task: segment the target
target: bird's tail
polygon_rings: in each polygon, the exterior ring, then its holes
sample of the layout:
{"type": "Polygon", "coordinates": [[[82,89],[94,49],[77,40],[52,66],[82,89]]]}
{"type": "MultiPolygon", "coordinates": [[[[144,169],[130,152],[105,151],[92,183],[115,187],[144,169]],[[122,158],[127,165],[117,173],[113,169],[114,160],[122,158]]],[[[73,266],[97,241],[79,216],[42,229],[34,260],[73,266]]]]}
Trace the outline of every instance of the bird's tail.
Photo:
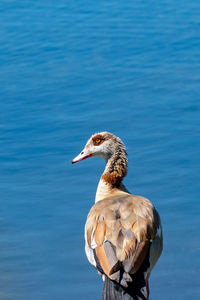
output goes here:
{"type": "Polygon", "coordinates": [[[133,281],[128,284],[128,288],[126,288],[122,286],[116,282],[105,276],[105,278],[102,296],[102,300],[147,300],[148,298],[148,291],[146,285],[146,283],[144,277],[144,273],[137,272],[137,273],[131,276],[133,281]]]}

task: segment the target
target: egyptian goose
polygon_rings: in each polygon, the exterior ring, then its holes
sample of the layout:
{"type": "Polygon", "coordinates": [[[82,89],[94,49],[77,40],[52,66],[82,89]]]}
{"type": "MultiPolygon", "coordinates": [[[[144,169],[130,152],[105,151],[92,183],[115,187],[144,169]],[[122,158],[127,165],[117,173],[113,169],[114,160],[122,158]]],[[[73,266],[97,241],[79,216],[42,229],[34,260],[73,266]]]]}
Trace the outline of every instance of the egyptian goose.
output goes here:
{"type": "Polygon", "coordinates": [[[143,197],[130,194],[122,182],[127,173],[127,165],[128,161],[125,146],[119,138],[108,132],[101,132],[90,137],[83,150],[78,156],[73,159],[72,164],[93,156],[104,158],[106,163],[105,169],[98,185],[95,202],[88,215],[85,227],[85,249],[88,260],[98,271],[104,281],[104,285],[102,297],[103,300],[120,299],[149,299],[149,289],[148,280],[151,272],[162,252],[162,231],[160,218],[158,213],[150,201],[143,197]]]}

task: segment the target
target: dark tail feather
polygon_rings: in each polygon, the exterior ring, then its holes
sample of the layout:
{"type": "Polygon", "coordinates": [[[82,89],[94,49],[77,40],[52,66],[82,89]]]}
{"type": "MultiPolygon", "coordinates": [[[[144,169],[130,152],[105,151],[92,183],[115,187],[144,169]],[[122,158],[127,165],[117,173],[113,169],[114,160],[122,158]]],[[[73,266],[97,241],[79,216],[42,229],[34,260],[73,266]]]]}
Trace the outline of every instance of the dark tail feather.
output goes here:
{"type": "Polygon", "coordinates": [[[128,288],[125,288],[118,284],[117,282],[113,281],[106,276],[105,275],[104,288],[103,286],[102,300],[144,300],[148,299],[146,286],[145,284],[144,275],[142,272],[142,274],[138,272],[132,276],[133,281],[129,283],[128,288]]]}

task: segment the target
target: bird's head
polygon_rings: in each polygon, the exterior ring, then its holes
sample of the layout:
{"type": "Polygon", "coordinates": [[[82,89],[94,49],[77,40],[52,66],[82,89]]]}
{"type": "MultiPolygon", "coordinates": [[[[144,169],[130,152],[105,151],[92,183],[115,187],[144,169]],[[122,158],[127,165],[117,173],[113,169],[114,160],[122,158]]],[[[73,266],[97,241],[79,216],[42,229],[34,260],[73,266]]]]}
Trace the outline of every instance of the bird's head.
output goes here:
{"type": "Polygon", "coordinates": [[[125,148],[122,142],[119,138],[112,134],[108,132],[103,132],[92,135],[79,155],[75,157],[72,161],[72,163],[75,163],[85,159],[93,156],[96,157],[101,157],[105,159],[106,161],[115,153],[116,153],[119,148],[123,148],[125,151],[125,148]]]}

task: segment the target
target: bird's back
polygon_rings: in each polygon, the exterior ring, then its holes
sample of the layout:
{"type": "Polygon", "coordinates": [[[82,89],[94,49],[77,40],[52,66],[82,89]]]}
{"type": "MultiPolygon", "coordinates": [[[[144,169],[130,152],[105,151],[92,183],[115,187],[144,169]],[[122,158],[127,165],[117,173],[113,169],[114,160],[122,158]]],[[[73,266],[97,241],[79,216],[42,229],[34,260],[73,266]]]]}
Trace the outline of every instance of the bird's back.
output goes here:
{"type": "Polygon", "coordinates": [[[159,231],[161,227],[159,215],[149,200],[140,196],[135,196],[118,190],[118,191],[112,193],[94,205],[89,212],[85,228],[86,238],[86,255],[89,250],[91,258],[91,248],[95,257],[94,261],[100,266],[104,274],[112,280],[120,280],[120,273],[123,268],[124,275],[121,280],[121,284],[125,286],[131,281],[130,275],[135,274],[140,268],[147,255],[150,263],[146,271],[146,276],[149,276],[150,272],[161,253],[162,249],[162,236],[159,231]],[[156,251],[152,252],[154,240],[156,241],[156,251]]]}

